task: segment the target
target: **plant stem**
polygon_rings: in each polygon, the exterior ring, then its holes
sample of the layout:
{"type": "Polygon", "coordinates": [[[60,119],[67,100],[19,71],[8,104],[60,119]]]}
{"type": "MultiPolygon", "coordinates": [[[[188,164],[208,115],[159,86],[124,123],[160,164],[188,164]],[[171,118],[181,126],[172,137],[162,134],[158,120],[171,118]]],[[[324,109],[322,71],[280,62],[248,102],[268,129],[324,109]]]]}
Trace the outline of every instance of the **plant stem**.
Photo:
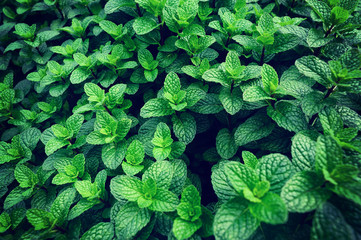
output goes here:
{"type": "MultiPolygon", "coordinates": [[[[324,97],[323,96],[323,100],[327,99],[336,89],[337,87],[337,85],[333,85],[332,87],[328,89],[324,97]]],[[[309,121],[309,123],[312,127],[315,124],[316,120],[316,119],[318,116],[317,112],[316,114],[313,115],[309,121]]]]}
{"type": "Polygon", "coordinates": [[[329,36],[329,33],[330,35],[334,27],[333,23],[331,26],[326,32],[324,36],[324,38],[325,38],[329,36]]]}

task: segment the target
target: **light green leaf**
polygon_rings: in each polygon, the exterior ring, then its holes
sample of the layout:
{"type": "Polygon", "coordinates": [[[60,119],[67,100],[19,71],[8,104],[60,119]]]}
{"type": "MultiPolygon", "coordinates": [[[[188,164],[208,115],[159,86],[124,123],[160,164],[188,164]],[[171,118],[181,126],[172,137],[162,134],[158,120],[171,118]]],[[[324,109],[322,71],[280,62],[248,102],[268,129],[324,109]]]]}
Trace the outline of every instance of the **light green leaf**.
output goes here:
{"type": "Polygon", "coordinates": [[[263,138],[269,135],[273,130],[275,126],[269,118],[265,117],[261,114],[257,114],[247,119],[244,123],[240,124],[236,131],[234,135],[235,141],[238,146],[242,146],[246,144],[263,138]]]}
{"type": "Polygon", "coordinates": [[[214,166],[213,165],[212,171],[211,180],[213,188],[218,198],[222,201],[227,201],[239,195],[235,190],[232,185],[225,171],[225,166],[227,165],[228,161],[221,161],[221,162],[214,166]]]}
{"type": "Polygon", "coordinates": [[[288,212],[285,204],[278,194],[277,196],[277,194],[270,192],[269,192],[260,200],[263,200],[259,203],[251,203],[249,207],[251,212],[253,216],[257,218],[259,221],[274,225],[286,223],[288,218],[288,212]]]}
{"type": "Polygon", "coordinates": [[[213,225],[213,229],[216,239],[223,240],[246,240],[255,232],[259,225],[259,221],[251,214],[248,208],[248,201],[244,199],[234,198],[225,204],[224,203],[216,213],[213,225]]]}
{"type": "Polygon", "coordinates": [[[105,4],[104,9],[105,14],[110,14],[117,11],[119,8],[124,7],[133,7],[135,6],[135,2],[132,0],[110,0],[105,4]]]}
{"type": "Polygon", "coordinates": [[[337,133],[338,132],[343,129],[343,122],[340,115],[335,109],[330,107],[327,107],[323,109],[322,110],[319,114],[320,121],[322,125],[325,134],[326,133],[335,136],[337,133]]]}
{"type": "Polygon", "coordinates": [[[261,73],[263,86],[266,93],[271,94],[275,92],[278,86],[278,75],[276,71],[275,71],[273,67],[267,64],[264,64],[262,67],[261,73]]]}
{"type": "Polygon", "coordinates": [[[257,174],[255,170],[246,166],[245,165],[238,162],[235,162],[231,161],[233,162],[228,162],[225,167],[225,172],[229,180],[233,187],[237,192],[242,193],[244,189],[253,189],[259,180],[257,174]]]}
{"type": "Polygon", "coordinates": [[[73,136],[75,136],[79,131],[84,121],[84,116],[79,114],[75,114],[71,116],[66,120],[66,124],[65,125],[68,130],[71,134],[73,136]]]}
{"type": "Polygon", "coordinates": [[[265,100],[276,100],[268,95],[265,91],[264,89],[259,86],[250,86],[252,87],[248,87],[243,93],[243,100],[246,101],[251,102],[255,102],[265,100]]]}
{"type": "Polygon", "coordinates": [[[143,182],[147,181],[150,177],[151,178],[156,182],[157,188],[157,189],[161,188],[167,190],[168,190],[171,184],[174,172],[173,168],[171,163],[167,161],[158,161],[154,163],[144,172],[144,173],[142,177],[143,182]]]}
{"type": "Polygon", "coordinates": [[[133,24],[133,28],[137,35],[142,35],[146,34],[158,27],[158,25],[156,21],[152,18],[148,17],[138,17],[140,18],[136,18],[133,24]]]}
{"type": "Polygon", "coordinates": [[[292,139],[292,144],[291,148],[292,160],[293,165],[295,166],[297,171],[307,170],[311,170],[314,169],[315,160],[315,156],[316,142],[313,140],[308,136],[307,135],[300,132],[295,135],[292,139]]]}
{"type": "Polygon", "coordinates": [[[205,72],[202,76],[202,77],[205,81],[219,83],[223,86],[225,87],[229,87],[230,85],[230,81],[228,81],[227,76],[224,71],[220,68],[216,68],[218,69],[210,69],[205,72]]]}
{"type": "Polygon", "coordinates": [[[140,112],[140,116],[144,118],[157,117],[170,115],[174,113],[175,112],[171,107],[166,99],[160,98],[155,98],[157,99],[152,99],[146,102],[144,106],[141,108],[140,112]]]}
{"type": "Polygon", "coordinates": [[[137,201],[137,200],[141,195],[142,197],[142,191],[143,183],[137,178],[124,175],[120,175],[122,176],[117,176],[112,179],[110,185],[110,189],[113,196],[120,201],[125,198],[126,199],[130,201],[137,201]]]}
{"type": "Polygon", "coordinates": [[[275,107],[269,106],[267,109],[267,113],[278,125],[279,126],[289,131],[298,132],[302,130],[307,130],[308,128],[308,123],[305,116],[300,107],[296,106],[293,104],[289,102],[285,101],[278,101],[275,105],[275,107]]]}
{"type": "Polygon", "coordinates": [[[256,169],[257,163],[258,165],[258,160],[256,156],[252,153],[248,151],[242,151],[242,158],[245,165],[251,168],[256,169]]]}
{"type": "Polygon", "coordinates": [[[166,77],[164,83],[164,92],[168,93],[172,95],[174,95],[178,93],[180,91],[181,87],[180,80],[177,74],[173,72],[170,72],[166,77]]]}
{"type": "Polygon", "coordinates": [[[150,220],[151,216],[151,212],[146,208],[139,208],[136,203],[132,203],[128,202],[128,203],[122,206],[119,210],[116,216],[115,221],[115,227],[116,235],[118,239],[131,239],[143,228],[147,225],[150,220]]]}
{"type": "Polygon", "coordinates": [[[84,233],[80,239],[81,240],[112,240],[114,236],[114,228],[113,223],[107,222],[100,222],[92,227],[87,231],[84,233]]]}
{"type": "Polygon", "coordinates": [[[105,92],[100,87],[93,83],[86,83],[84,86],[84,90],[87,96],[89,97],[88,100],[92,102],[96,102],[100,103],[104,101],[105,96],[105,92]]]}
{"type": "Polygon", "coordinates": [[[290,212],[298,212],[302,213],[311,211],[315,209],[327,200],[331,196],[331,192],[325,188],[321,188],[325,180],[314,172],[310,171],[303,171],[295,174],[292,178],[288,180],[283,188],[281,193],[281,197],[286,204],[287,208],[290,212]]]}
{"type": "Polygon", "coordinates": [[[41,209],[29,209],[26,214],[28,221],[34,226],[35,230],[39,230],[44,229],[51,227],[52,223],[54,219],[51,213],[41,209]]]}
{"type": "Polygon", "coordinates": [[[342,164],[342,150],[340,146],[338,144],[333,138],[329,136],[324,136],[322,135],[318,137],[316,145],[315,166],[316,170],[322,171],[324,169],[330,172],[334,169],[337,165],[342,164]]]}
{"type": "Polygon", "coordinates": [[[233,115],[240,111],[244,103],[242,100],[242,93],[240,89],[238,88],[233,89],[232,93],[230,90],[231,89],[225,88],[224,87],[220,93],[219,98],[223,106],[227,113],[233,115]]]}
{"type": "Polygon", "coordinates": [[[174,236],[178,239],[176,240],[181,240],[188,239],[202,226],[202,222],[199,220],[192,222],[184,220],[178,217],[174,221],[172,230],[174,234],[174,236]]]}
{"type": "Polygon", "coordinates": [[[2,214],[0,216],[0,233],[3,233],[4,232],[11,227],[11,219],[8,213],[6,212],[2,212],[2,214]]]}
{"type": "Polygon", "coordinates": [[[170,212],[175,211],[178,204],[179,204],[179,200],[177,196],[173,193],[167,190],[160,188],[161,189],[157,189],[156,195],[152,198],[152,203],[149,207],[149,209],[153,211],[166,212],[170,212]]]}
{"type": "Polygon", "coordinates": [[[133,165],[138,165],[143,162],[145,154],[143,144],[138,140],[133,140],[129,145],[127,149],[125,159],[126,157],[127,162],[133,165]]]}
{"type": "Polygon", "coordinates": [[[288,179],[294,174],[294,170],[291,161],[285,156],[281,154],[276,153],[274,154],[270,154],[262,157],[259,161],[257,167],[259,174],[261,180],[265,180],[269,181],[271,185],[270,190],[278,194],[280,193],[282,188],[285,184],[288,179]]]}
{"type": "Polygon", "coordinates": [[[115,143],[115,142],[104,145],[103,145],[101,153],[102,153],[102,160],[105,166],[109,168],[110,169],[115,169],[119,167],[123,160],[126,154],[126,143],[122,141],[121,141],[117,143],[115,143]]]}
{"type": "Polygon", "coordinates": [[[74,188],[68,188],[60,193],[54,201],[51,207],[51,213],[57,221],[57,224],[62,225],[65,220],[66,220],[70,207],[72,204],[75,197],[76,192],[74,188]]]}
{"type": "Polygon", "coordinates": [[[81,67],[78,67],[71,73],[70,78],[70,82],[73,84],[79,84],[85,81],[91,74],[91,72],[85,68],[81,67]]]}
{"type": "Polygon", "coordinates": [[[299,71],[306,76],[311,78],[313,79],[322,85],[326,87],[329,87],[331,83],[329,79],[331,78],[331,71],[327,63],[314,56],[306,56],[296,60],[295,64],[299,71]]]}
{"type": "Polygon", "coordinates": [[[19,183],[20,184],[19,186],[23,188],[27,188],[32,187],[38,182],[38,178],[37,177],[31,169],[22,164],[17,164],[15,168],[14,173],[15,178],[19,183]]]}

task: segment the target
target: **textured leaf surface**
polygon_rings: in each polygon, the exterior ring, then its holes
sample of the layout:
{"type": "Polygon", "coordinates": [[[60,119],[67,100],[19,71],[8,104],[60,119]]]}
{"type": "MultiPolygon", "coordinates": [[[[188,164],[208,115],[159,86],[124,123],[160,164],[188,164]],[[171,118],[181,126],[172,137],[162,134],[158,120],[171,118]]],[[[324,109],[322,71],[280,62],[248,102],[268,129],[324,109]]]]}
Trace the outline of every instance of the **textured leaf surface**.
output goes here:
{"type": "Polygon", "coordinates": [[[236,153],[238,149],[238,147],[236,144],[233,136],[232,133],[230,133],[228,129],[224,128],[219,131],[216,138],[216,148],[218,153],[222,158],[227,159],[232,158],[236,153]]]}
{"type": "Polygon", "coordinates": [[[297,172],[288,182],[287,182],[283,188],[281,193],[281,197],[286,204],[287,208],[290,212],[308,212],[314,210],[324,202],[331,196],[331,192],[326,189],[321,187],[324,181],[324,179],[313,172],[309,171],[297,172]]]}
{"type": "Polygon", "coordinates": [[[151,215],[150,211],[146,208],[139,208],[136,203],[128,203],[123,206],[119,210],[115,219],[115,230],[117,238],[126,239],[130,239],[136,235],[141,229],[147,225],[150,220],[151,215]]]}
{"type": "Polygon", "coordinates": [[[325,203],[317,209],[312,223],[311,238],[312,240],[321,239],[328,239],[332,240],[341,239],[349,240],[354,239],[354,232],[351,226],[347,223],[340,210],[339,210],[334,206],[330,203],[325,203]]]}
{"type": "Polygon", "coordinates": [[[234,134],[235,141],[238,146],[242,146],[253,141],[255,141],[263,138],[267,136],[271,133],[274,128],[274,124],[268,119],[264,117],[261,117],[261,115],[255,115],[255,116],[248,118],[245,122],[240,125],[239,126],[234,134]]]}
{"type": "Polygon", "coordinates": [[[271,185],[270,190],[278,194],[280,193],[282,188],[288,179],[293,175],[294,171],[293,167],[290,161],[285,155],[277,154],[270,154],[262,157],[259,161],[257,167],[261,180],[265,180],[269,181],[271,185]]]}
{"type": "Polygon", "coordinates": [[[236,198],[223,205],[217,212],[214,221],[213,229],[215,236],[217,240],[231,240],[229,239],[239,240],[248,239],[254,231],[258,228],[259,224],[258,220],[253,216],[247,208],[247,202],[248,201],[236,198]]]}
{"type": "Polygon", "coordinates": [[[82,235],[81,240],[105,240],[109,240],[113,239],[114,235],[114,227],[112,223],[106,222],[102,222],[97,224],[91,228],[86,232],[82,235]]]}

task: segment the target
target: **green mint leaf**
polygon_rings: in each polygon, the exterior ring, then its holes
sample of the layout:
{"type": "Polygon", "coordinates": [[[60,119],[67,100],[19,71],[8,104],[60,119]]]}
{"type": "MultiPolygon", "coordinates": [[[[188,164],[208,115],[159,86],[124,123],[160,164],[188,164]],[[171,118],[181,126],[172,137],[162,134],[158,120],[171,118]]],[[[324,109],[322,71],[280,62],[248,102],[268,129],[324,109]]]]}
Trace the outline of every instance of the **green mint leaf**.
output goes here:
{"type": "Polygon", "coordinates": [[[194,118],[191,114],[185,112],[178,115],[180,116],[174,115],[172,116],[173,128],[174,133],[177,138],[184,143],[187,144],[191,143],[195,137],[197,128],[196,122],[194,118]]]}
{"type": "Polygon", "coordinates": [[[95,201],[90,201],[86,199],[81,199],[70,211],[68,215],[68,220],[71,220],[79,216],[85,212],[86,211],[90,209],[95,205],[98,203],[95,201]]]}
{"type": "Polygon", "coordinates": [[[34,185],[38,183],[38,179],[35,173],[30,169],[24,165],[22,164],[17,164],[15,168],[14,173],[15,178],[19,183],[20,184],[19,186],[23,188],[30,188],[34,187],[34,185]]]}
{"type": "Polygon", "coordinates": [[[174,221],[172,230],[177,240],[182,240],[190,238],[202,225],[202,222],[199,220],[194,222],[190,222],[182,219],[178,217],[174,221]]]}
{"type": "Polygon", "coordinates": [[[308,128],[308,124],[306,120],[306,118],[300,107],[290,102],[283,101],[279,101],[275,104],[275,108],[274,108],[270,106],[267,108],[267,113],[278,125],[279,126],[289,131],[298,132],[302,130],[307,130],[308,128]]]}
{"type": "Polygon", "coordinates": [[[278,75],[277,73],[272,66],[268,65],[269,64],[264,64],[262,67],[261,73],[263,86],[266,93],[271,94],[273,94],[276,90],[278,86],[278,75]]]}
{"type": "Polygon", "coordinates": [[[179,200],[177,196],[173,193],[167,190],[160,188],[161,189],[157,189],[157,192],[155,196],[154,195],[152,199],[152,203],[148,208],[149,210],[163,212],[170,212],[175,211],[178,204],[179,204],[179,200]]]}
{"type": "Polygon", "coordinates": [[[239,88],[235,88],[232,92],[227,88],[223,88],[221,92],[220,93],[219,98],[223,106],[227,113],[234,115],[241,110],[242,107],[244,103],[242,100],[242,93],[239,88]]]}
{"type": "Polygon", "coordinates": [[[167,190],[168,190],[171,184],[174,172],[173,168],[171,163],[167,161],[159,161],[158,159],[158,161],[154,163],[145,171],[143,175],[142,180],[144,182],[151,178],[152,179],[154,180],[156,184],[158,189],[161,188],[167,190]]]}
{"type": "Polygon", "coordinates": [[[136,203],[129,202],[122,206],[119,210],[115,218],[115,231],[117,238],[126,239],[130,239],[134,237],[137,233],[147,225],[151,218],[151,212],[146,208],[139,208],[136,203]]]}
{"type": "Polygon", "coordinates": [[[11,227],[11,219],[8,213],[7,212],[3,212],[0,216],[0,233],[3,233],[4,232],[11,227]]]}
{"type": "Polygon", "coordinates": [[[172,96],[176,94],[180,91],[181,87],[180,80],[177,74],[173,72],[170,72],[166,77],[164,83],[164,92],[171,94],[172,96]]]}
{"type": "Polygon", "coordinates": [[[127,149],[125,157],[128,163],[132,164],[133,165],[138,165],[143,162],[145,154],[144,150],[143,145],[139,140],[133,140],[129,145],[127,149]]]}
{"type": "Polygon", "coordinates": [[[171,135],[169,127],[164,123],[159,123],[155,132],[152,140],[152,144],[154,145],[153,153],[154,157],[158,160],[163,160],[167,158],[171,152],[171,146],[173,142],[173,140],[171,137],[171,135]]]}
{"type": "Polygon", "coordinates": [[[54,124],[56,125],[52,125],[51,128],[55,136],[59,138],[67,138],[70,134],[68,130],[68,129],[63,126],[59,124],[54,124]]]}
{"type": "Polygon", "coordinates": [[[158,27],[158,25],[156,21],[152,18],[148,17],[139,17],[141,18],[136,18],[136,19],[133,24],[133,28],[135,32],[139,35],[143,35],[148,33],[158,27]]]}
{"type": "Polygon", "coordinates": [[[59,194],[52,204],[50,212],[54,217],[56,220],[58,225],[62,225],[65,220],[66,220],[70,207],[72,204],[75,197],[76,192],[74,188],[68,188],[59,194]]]}
{"type": "Polygon", "coordinates": [[[174,193],[178,196],[181,192],[185,183],[185,181],[187,177],[187,169],[186,165],[184,161],[179,159],[175,159],[170,161],[173,167],[173,175],[170,187],[169,188],[170,191],[174,193]]]}
{"type": "Polygon", "coordinates": [[[282,188],[285,184],[288,179],[294,174],[294,170],[291,161],[285,156],[281,154],[275,153],[277,154],[270,154],[262,157],[259,161],[257,168],[261,180],[266,180],[270,182],[271,186],[269,190],[278,194],[280,193],[282,188]]]}
{"type": "Polygon", "coordinates": [[[105,166],[110,169],[115,169],[120,166],[125,156],[126,152],[126,143],[122,141],[117,143],[113,142],[102,146],[102,160],[105,166]]]}
{"type": "Polygon", "coordinates": [[[95,183],[91,183],[91,181],[89,180],[85,180],[83,181],[76,181],[74,185],[75,188],[78,192],[83,198],[89,198],[87,199],[97,196],[99,193],[99,191],[95,183]]]}
{"type": "Polygon", "coordinates": [[[264,89],[259,86],[250,86],[252,87],[248,87],[243,93],[243,100],[246,101],[251,102],[255,102],[265,100],[275,100],[274,98],[270,97],[268,93],[266,93],[264,89]]]}
{"type": "Polygon", "coordinates": [[[338,183],[337,185],[331,186],[328,188],[337,194],[346,198],[358,204],[360,204],[361,202],[361,185],[359,181],[360,180],[356,181],[351,181],[338,183]]]}
{"type": "Polygon", "coordinates": [[[122,168],[125,173],[126,174],[130,176],[133,176],[137,174],[143,170],[144,168],[144,166],[142,165],[132,165],[124,161],[121,163],[122,167],[122,168]]]}
{"type": "Polygon", "coordinates": [[[216,165],[212,168],[212,172],[211,179],[213,188],[217,196],[220,200],[226,201],[231,199],[239,195],[235,189],[233,187],[225,171],[225,167],[228,163],[228,161],[221,161],[220,163],[216,165]]]}
{"type": "Polygon", "coordinates": [[[255,169],[258,163],[258,160],[256,156],[252,153],[248,151],[242,151],[242,158],[245,165],[251,168],[255,169]]]}
{"type": "Polygon", "coordinates": [[[330,81],[331,75],[331,71],[329,67],[325,62],[314,56],[306,56],[296,60],[295,64],[299,71],[306,76],[311,78],[313,79],[322,85],[326,87],[330,87],[331,82],[330,81]]]}
{"type": "Polygon", "coordinates": [[[297,171],[308,170],[310,170],[314,169],[315,163],[316,145],[316,141],[314,141],[311,137],[306,134],[302,132],[300,132],[295,135],[292,139],[291,153],[292,155],[292,162],[295,167],[297,171]]]}
{"type": "Polygon", "coordinates": [[[316,170],[322,171],[322,169],[329,170],[327,171],[332,171],[337,165],[342,164],[342,150],[340,146],[338,144],[333,138],[329,136],[324,136],[322,135],[318,137],[316,145],[315,166],[316,170]]]}
{"type": "Polygon", "coordinates": [[[336,110],[332,108],[326,107],[319,113],[320,122],[321,122],[324,132],[325,133],[335,136],[337,132],[338,132],[343,129],[343,122],[340,115],[338,114],[336,110]]]}
{"type": "Polygon", "coordinates": [[[140,116],[144,118],[157,117],[170,115],[174,113],[174,111],[170,105],[169,104],[167,100],[160,98],[155,98],[157,99],[152,99],[146,102],[144,106],[141,108],[140,112],[140,116]]]}
{"type": "Polygon", "coordinates": [[[110,189],[113,196],[120,201],[125,198],[126,199],[130,201],[137,201],[137,200],[142,194],[143,183],[137,178],[123,175],[115,177],[111,180],[110,186],[110,189]]]}
{"type": "Polygon", "coordinates": [[[233,187],[237,192],[242,193],[244,189],[253,189],[259,180],[256,171],[238,162],[230,162],[226,164],[225,168],[225,172],[229,180],[233,187]]]}
{"type": "Polygon", "coordinates": [[[71,73],[70,78],[70,82],[73,84],[79,84],[85,81],[90,75],[91,77],[91,71],[87,70],[86,68],[78,67],[71,73]]]}
{"type": "Polygon", "coordinates": [[[225,159],[229,159],[233,157],[236,153],[238,149],[238,146],[236,145],[234,137],[232,133],[230,133],[228,129],[224,128],[218,132],[216,139],[216,148],[218,153],[221,157],[225,159]]]}
{"type": "Polygon", "coordinates": [[[295,174],[292,178],[288,180],[283,188],[282,187],[281,197],[286,204],[287,208],[290,212],[300,212],[302,213],[311,211],[315,209],[327,200],[331,196],[331,192],[325,188],[321,188],[322,184],[324,183],[324,179],[318,175],[314,172],[310,171],[303,171],[295,174]]]}
{"type": "Polygon", "coordinates": [[[28,210],[27,211],[26,216],[29,222],[34,226],[35,230],[39,230],[44,229],[51,227],[52,224],[54,220],[54,218],[52,214],[44,210],[40,209],[30,209],[28,210]]]}
{"type": "Polygon", "coordinates": [[[113,239],[114,235],[114,227],[112,223],[108,222],[101,222],[93,226],[83,234],[80,240],[96,240],[100,239],[109,240],[113,239]]]}
{"type": "Polygon", "coordinates": [[[275,225],[278,224],[282,224],[288,221],[288,212],[285,204],[279,195],[276,194],[271,192],[269,192],[262,198],[260,203],[251,203],[249,207],[251,214],[259,220],[259,221],[264,222],[275,225]]]}
{"type": "Polygon", "coordinates": [[[91,102],[101,103],[104,101],[105,97],[105,92],[100,87],[93,83],[86,83],[84,86],[84,90],[86,94],[89,98],[87,99],[91,102]]]}
{"type": "Polygon", "coordinates": [[[241,74],[241,73],[244,69],[244,66],[242,69],[238,54],[234,51],[231,51],[227,54],[225,64],[225,68],[228,73],[233,76],[237,76],[241,74]]]}
{"type": "Polygon", "coordinates": [[[134,7],[135,4],[133,0],[110,0],[105,4],[104,9],[104,10],[106,14],[110,14],[114,12],[119,11],[117,10],[123,7],[134,7]]]}
{"type": "Polygon", "coordinates": [[[223,86],[225,87],[229,87],[230,86],[230,82],[228,80],[227,76],[224,71],[220,68],[216,68],[218,69],[210,69],[205,72],[202,76],[203,79],[208,82],[212,82],[219,83],[223,86]]]}
{"type": "Polygon", "coordinates": [[[217,239],[247,239],[255,232],[259,225],[259,221],[251,214],[248,208],[248,202],[244,199],[234,198],[221,206],[221,207],[216,213],[213,225],[214,234],[217,239]]]}
{"type": "Polygon", "coordinates": [[[342,239],[349,240],[354,239],[354,231],[350,225],[349,225],[339,209],[338,209],[330,203],[326,202],[317,209],[314,217],[312,222],[311,237],[313,239],[342,239]]]}
{"type": "Polygon", "coordinates": [[[273,130],[275,126],[273,122],[268,118],[265,117],[260,114],[256,114],[256,115],[249,118],[243,123],[239,125],[239,126],[234,134],[235,141],[238,146],[242,146],[253,141],[259,140],[270,135],[273,130]]]}

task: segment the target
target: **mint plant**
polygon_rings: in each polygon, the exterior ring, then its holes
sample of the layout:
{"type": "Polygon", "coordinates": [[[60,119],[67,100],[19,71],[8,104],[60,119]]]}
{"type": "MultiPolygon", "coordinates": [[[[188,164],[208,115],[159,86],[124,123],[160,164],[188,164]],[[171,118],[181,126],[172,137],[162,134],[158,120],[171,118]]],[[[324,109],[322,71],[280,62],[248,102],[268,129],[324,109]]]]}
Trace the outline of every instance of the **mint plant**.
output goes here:
{"type": "Polygon", "coordinates": [[[361,83],[361,24],[361,2],[357,0],[308,0],[304,1],[214,0],[21,0],[11,1],[3,0],[0,9],[0,239],[74,239],[89,240],[104,239],[147,240],[168,239],[184,240],[321,239],[361,239],[361,234],[361,83]]]}

